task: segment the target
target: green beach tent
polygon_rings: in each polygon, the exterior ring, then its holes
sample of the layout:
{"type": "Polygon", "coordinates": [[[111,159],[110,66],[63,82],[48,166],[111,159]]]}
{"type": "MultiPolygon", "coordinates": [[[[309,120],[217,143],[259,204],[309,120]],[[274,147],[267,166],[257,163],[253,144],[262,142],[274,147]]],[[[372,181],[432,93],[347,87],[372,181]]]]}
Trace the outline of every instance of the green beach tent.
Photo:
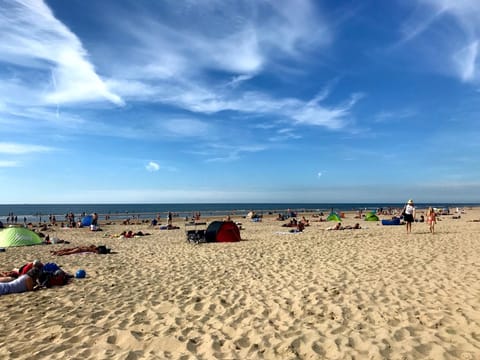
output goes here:
{"type": "Polygon", "coordinates": [[[35,245],[42,244],[42,241],[38,234],[30,230],[25,228],[15,227],[0,229],[0,247],[13,247],[20,246],[35,245]]]}
{"type": "Polygon", "coordinates": [[[327,221],[333,221],[340,222],[342,221],[340,215],[334,212],[333,212],[327,217],[327,221]]]}
{"type": "Polygon", "coordinates": [[[379,221],[379,219],[375,212],[370,212],[365,215],[365,221],[379,221]]]}

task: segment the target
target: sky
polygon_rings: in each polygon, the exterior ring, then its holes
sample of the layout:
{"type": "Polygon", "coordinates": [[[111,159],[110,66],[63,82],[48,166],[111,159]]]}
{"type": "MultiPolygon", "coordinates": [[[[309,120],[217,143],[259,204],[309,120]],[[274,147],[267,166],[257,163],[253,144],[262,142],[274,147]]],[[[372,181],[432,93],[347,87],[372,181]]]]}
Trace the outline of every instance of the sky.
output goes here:
{"type": "Polygon", "coordinates": [[[46,0],[0,0],[0,204],[42,203],[291,203],[403,202],[411,198],[418,202],[480,202],[480,3],[476,0],[343,1],[299,0],[46,0]]]}

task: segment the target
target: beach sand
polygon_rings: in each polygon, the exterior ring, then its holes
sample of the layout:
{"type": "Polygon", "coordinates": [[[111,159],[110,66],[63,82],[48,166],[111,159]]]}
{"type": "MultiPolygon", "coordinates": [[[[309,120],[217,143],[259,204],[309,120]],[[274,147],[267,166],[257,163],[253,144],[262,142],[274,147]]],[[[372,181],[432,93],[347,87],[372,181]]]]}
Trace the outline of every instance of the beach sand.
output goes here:
{"type": "MultiPolygon", "coordinates": [[[[0,297],[0,358],[5,359],[380,359],[480,359],[480,223],[468,221],[480,218],[480,209],[467,209],[460,219],[442,216],[436,227],[437,234],[431,235],[425,223],[414,223],[412,234],[406,236],[405,226],[383,226],[378,222],[360,221],[361,230],[325,231],[333,223],[319,222],[309,215],[311,223],[303,233],[292,234],[272,217],[259,222],[236,218],[243,223],[241,243],[187,244],[183,223],[177,220],[180,230],[161,230],[150,228],[148,224],[128,225],[106,225],[101,221],[102,232],[92,232],[87,229],[56,229],[45,232],[71,243],[11,248],[0,254],[1,270],[7,270],[37,258],[45,262],[55,262],[71,274],[82,268],[88,273],[86,279],[75,279],[66,286],[0,297]],[[105,244],[114,252],[107,255],[91,254],[52,256],[50,250],[90,244],[105,244]],[[149,232],[149,236],[127,239],[107,237],[125,230],[149,232]]],[[[348,212],[344,224],[359,222],[348,212]]]]}

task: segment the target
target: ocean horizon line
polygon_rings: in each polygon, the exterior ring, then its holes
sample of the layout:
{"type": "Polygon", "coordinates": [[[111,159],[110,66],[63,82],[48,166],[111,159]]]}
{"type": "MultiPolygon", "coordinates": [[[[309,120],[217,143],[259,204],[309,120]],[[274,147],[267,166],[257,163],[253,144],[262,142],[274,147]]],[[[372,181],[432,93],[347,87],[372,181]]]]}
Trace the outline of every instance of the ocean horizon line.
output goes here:
{"type": "MultiPolygon", "coordinates": [[[[54,205],[226,205],[245,204],[264,205],[289,204],[322,205],[327,204],[348,205],[361,204],[359,205],[370,204],[377,204],[381,205],[390,204],[401,204],[406,203],[406,199],[405,201],[371,201],[367,202],[359,201],[324,202],[45,202],[31,203],[27,202],[7,203],[0,204],[0,206],[19,206],[54,205]]],[[[480,202],[452,201],[422,201],[417,204],[447,204],[452,206],[457,205],[480,205],[480,202]]]]}
{"type": "MultiPolygon", "coordinates": [[[[320,203],[284,203],[280,202],[272,203],[258,203],[247,202],[243,203],[74,203],[28,204],[0,204],[0,219],[13,215],[21,219],[25,218],[29,221],[36,220],[44,220],[50,215],[54,215],[58,219],[71,212],[76,215],[97,213],[100,217],[107,215],[116,219],[134,216],[142,219],[151,218],[153,214],[163,216],[169,212],[171,212],[180,217],[190,217],[194,213],[199,212],[205,216],[220,216],[231,215],[244,216],[251,210],[261,213],[272,213],[292,211],[301,212],[316,212],[368,210],[375,210],[379,208],[398,208],[403,206],[404,202],[382,202],[320,203]]],[[[429,206],[438,207],[470,207],[480,206],[480,203],[457,203],[434,202],[430,203],[417,203],[417,208],[425,208],[429,206]]]]}

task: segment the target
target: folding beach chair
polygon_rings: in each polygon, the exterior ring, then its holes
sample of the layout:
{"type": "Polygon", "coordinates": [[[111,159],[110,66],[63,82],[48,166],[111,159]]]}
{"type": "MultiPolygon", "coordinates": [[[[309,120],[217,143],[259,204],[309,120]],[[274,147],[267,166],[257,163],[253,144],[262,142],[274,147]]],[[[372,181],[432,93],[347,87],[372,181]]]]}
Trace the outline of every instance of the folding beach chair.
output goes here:
{"type": "Polygon", "coordinates": [[[185,226],[186,238],[188,242],[195,244],[206,242],[206,231],[207,223],[205,222],[198,223],[196,222],[192,222],[190,223],[186,223],[185,226]]]}

